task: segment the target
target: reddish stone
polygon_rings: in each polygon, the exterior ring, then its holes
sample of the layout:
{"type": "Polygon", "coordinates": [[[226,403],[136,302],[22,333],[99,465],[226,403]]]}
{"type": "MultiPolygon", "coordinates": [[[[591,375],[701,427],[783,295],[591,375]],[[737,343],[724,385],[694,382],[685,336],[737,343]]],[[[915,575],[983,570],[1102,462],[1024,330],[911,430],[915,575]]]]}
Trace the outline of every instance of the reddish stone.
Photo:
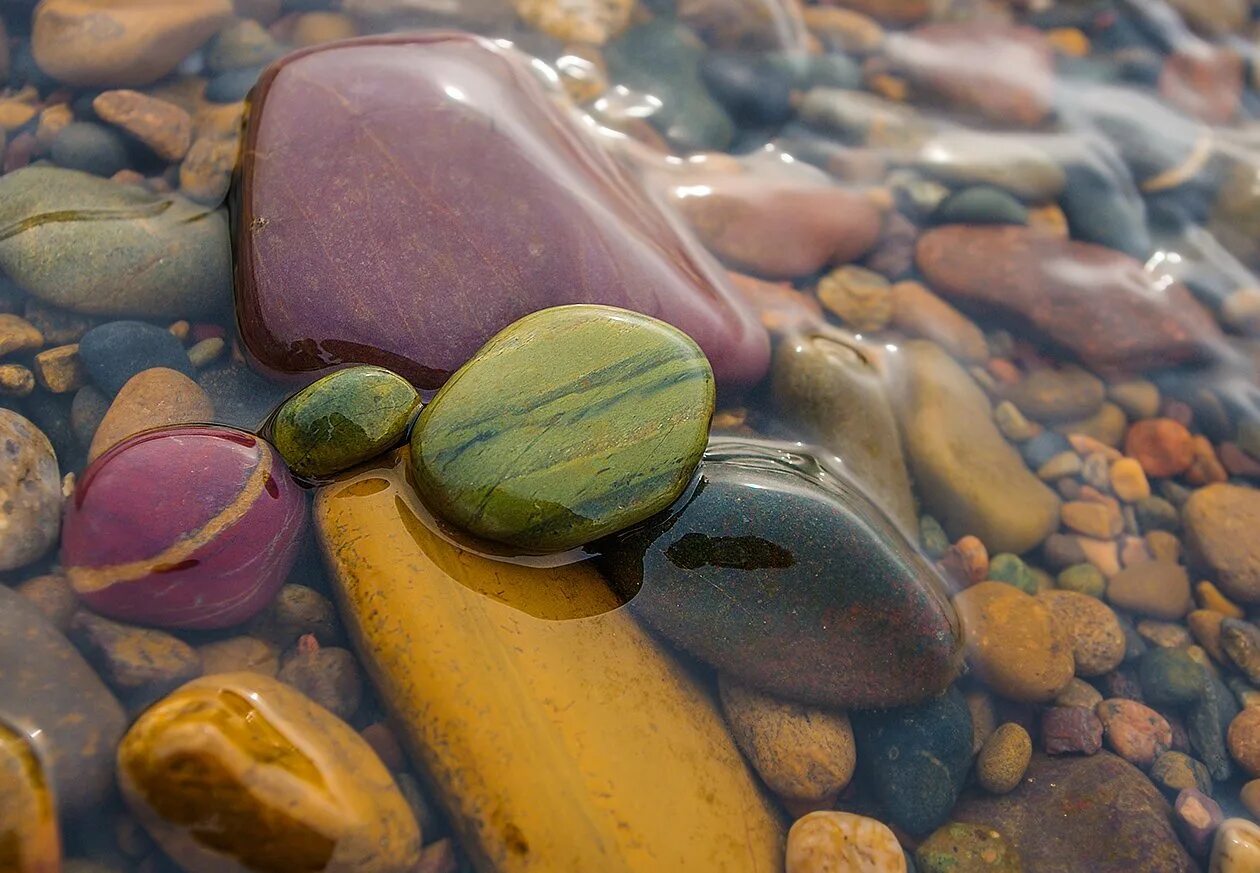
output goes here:
{"type": "Polygon", "coordinates": [[[1220,445],[1218,451],[1219,457],[1226,470],[1232,475],[1251,478],[1260,477],[1260,462],[1253,458],[1232,442],[1225,442],[1220,445]]]}
{"type": "Polygon", "coordinates": [[[1173,740],[1172,729],[1166,720],[1154,710],[1133,700],[1114,698],[1099,702],[1095,711],[1102,723],[1107,743],[1117,754],[1139,767],[1149,767],[1158,756],[1172,747],[1173,740]]]}
{"type": "Polygon", "coordinates": [[[1160,93],[1166,100],[1187,113],[1212,124],[1227,124],[1237,115],[1244,82],[1244,62],[1237,52],[1227,48],[1218,48],[1197,40],[1169,55],[1162,69],[1158,84],[1160,93]]]}
{"type": "Polygon", "coordinates": [[[916,262],[933,289],[952,300],[1023,320],[1055,342],[1071,350],[1092,367],[1133,369],[1203,358],[1209,348],[1224,341],[1214,320],[1181,283],[1160,284],[1133,258],[1103,246],[1045,236],[1020,226],[974,226],[950,225],[930,231],[919,238],[916,262]]]}
{"type": "Polygon", "coordinates": [[[1174,825],[1191,854],[1201,858],[1206,857],[1210,850],[1216,830],[1224,819],[1223,810],[1217,802],[1197,788],[1185,788],[1180,791],[1174,803],[1174,825]]]}
{"type": "Polygon", "coordinates": [[[796,290],[788,283],[770,282],[732,271],[727,273],[731,285],[758,315],[763,325],[770,331],[775,334],[817,330],[826,321],[817,298],[796,290]]]}
{"type": "Polygon", "coordinates": [[[1181,424],[1172,418],[1139,420],[1129,427],[1125,440],[1125,454],[1138,460],[1146,474],[1153,477],[1170,477],[1178,475],[1187,470],[1194,461],[1195,449],[1192,434],[1181,424]]]}
{"type": "Polygon", "coordinates": [[[1227,481],[1228,474],[1218,457],[1210,441],[1202,435],[1196,435],[1192,437],[1193,459],[1185,474],[1186,481],[1190,484],[1198,486],[1227,481]]]}
{"type": "Polygon", "coordinates": [[[932,23],[907,33],[889,35],[884,50],[892,71],[905,77],[917,91],[941,100],[950,108],[974,112],[995,123],[1032,127],[1046,120],[1053,103],[1055,78],[1053,49],[1039,30],[987,21],[932,23]]]}
{"type": "Polygon", "coordinates": [[[1043,750],[1048,754],[1079,753],[1089,755],[1097,753],[1101,749],[1104,727],[1094,711],[1084,706],[1050,707],[1043,713],[1041,722],[1043,750]]]}
{"type": "Polygon", "coordinates": [[[222,628],[243,622],[261,610],[279,590],[295,559],[305,525],[305,498],[275,450],[253,435],[225,427],[179,426],[138,434],[104,453],[84,472],[64,515],[61,556],[65,574],[83,601],[95,611],[128,622],[178,628],[222,628]]]}
{"type": "Polygon", "coordinates": [[[636,310],[666,320],[691,335],[706,352],[721,383],[744,384],[758,382],[769,364],[767,333],[728,287],[717,265],[692,239],[680,234],[651,197],[548,93],[526,63],[488,40],[466,34],[432,32],[414,36],[381,36],[306,49],[289,55],[264,73],[252,97],[238,193],[236,310],[244,344],[254,364],[270,374],[310,379],[342,363],[369,362],[395,369],[423,389],[436,388],[496,332],[528,313],[559,304],[600,303],[636,310]]]}

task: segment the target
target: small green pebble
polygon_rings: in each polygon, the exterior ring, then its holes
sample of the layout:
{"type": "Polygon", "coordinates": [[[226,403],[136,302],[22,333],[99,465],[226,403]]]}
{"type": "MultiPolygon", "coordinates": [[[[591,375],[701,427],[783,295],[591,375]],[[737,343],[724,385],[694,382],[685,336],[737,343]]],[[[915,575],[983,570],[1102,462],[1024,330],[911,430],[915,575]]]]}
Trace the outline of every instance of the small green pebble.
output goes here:
{"type": "Polygon", "coordinates": [[[988,575],[989,579],[1008,583],[1031,595],[1035,595],[1038,590],[1036,578],[1027,565],[1016,555],[1009,553],[1000,553],[991,557],[988,575]]]}
{"type": "Polygon", "coordinates": [[[1091,564],[1085,563],[1080,563],[1068,567],[1059,573],[1056,581],[1059,588],[1078,592],[1093,597],[1102,598],[1106,589],[1106,581],[1101,571],[1091,564]]]}
{"type": "Polygon", "coordinates": [[[922,547],[927,556],[934,560],[938,559],[946,553],[950,546],[950,540],[940,524],[935,518],[929,515],[923,515],[919,522],[919,530],[922,547]]]}
{"type": "Polygon", "coordinates": [[[1022,868],[1018,853],[998,831],[983,825],[955,822],[950,822],[932,833],[916,850],[915,859],[919,873],[1020,873],[1022,868]]]}
{"type": "Polygon", "coordinates": [[[329,476],[371,459],[398,444],[403,438],[412,413],[421,402],[416,390],[402,377],[388,370],[372,366],[357,366],[335,372],[320,379],[287,400],[278,413],[272,427],[274,445],[296,475],[313,478],[329,476]]]}
{"type": "Polygon", "coordinates": [[[1175,797],[1183,789],[1196,788],[1210,796],[1212,789],[1212,779],[1205,764],[1181,752],[1170,751],[1162,754],[1154,761],[1149,774],[1152,781],[1169,795],[1175,797]]]}
{"type": "Polygon", "coordinates": [[[1138,676],[1146,702],[1155,705],[1180,706],[1192,703],[1202,695],[1206,677],[1202,666],[1193,659],[1184,649],[1153,647],[1143,654],[1138,665],[1138,676]]]}
{"type": "Polygon", "coordinates": [[[1138,523],[1142,532],[1147,533],[1156,530],[1176,532],[1180,525],[1180,520],[1178,511],[1172,503],[1160,497],[1152,496],[1138,501],[1134,506],[1138,523]]]}

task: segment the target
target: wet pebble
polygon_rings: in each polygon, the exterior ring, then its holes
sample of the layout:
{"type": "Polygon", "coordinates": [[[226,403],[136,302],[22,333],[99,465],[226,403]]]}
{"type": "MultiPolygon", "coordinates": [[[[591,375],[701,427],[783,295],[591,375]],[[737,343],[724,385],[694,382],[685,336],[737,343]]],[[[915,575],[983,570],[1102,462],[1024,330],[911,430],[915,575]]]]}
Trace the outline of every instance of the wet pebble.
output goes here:
{"type": "Polygon", "coordinates": [[[81,171],[104,177],[109,177],[128,166],[130,161],[126,142],[118,132],[105,126],[89,122],[72,122],[59,132],[52,144],[50,156],[57,165],[65,169],[81,171]]]}
{"type": "Polygon", "coordinates": [[[1090,755],[1101,750],[1104,730],[1102,723],[1094,711],[1095,704],[1088,705],[1057,705],[1044,711],[1041,720],[1041,731],[1042,751],[1051,755],[1074,753],[1090,755]]]}
{"type": "Polygon", "coordinates": [[[1102,675],[1119,666],[1125,655],[1125,639],[1123,631],[1113,611],[1098,599],[1076,591],[1052,590],[1038,594],[1037,599],[1048,607],[1061,632],[1068,638],[1077,676],[1087,677],[1102,675]]]}
{"type": "Polygon", "coordinates": [[[1260,681],[1260,627],[1240,619],[1226,618],[1220,622],[1220,645],[1231,663],[1236,667],[1253,683],[1260,681]]]}
{"type": "Polygon", "coordinates": [[[1019,724],[1007,722],[998,727],[985,742],[976,761],[976,776],[979,783],[986,791],[995,794],[1004,794],[1014,789],[1022,780],[1032,753],[1032,743],[1026,729],[1019,724]]]}
{"type": "Polygon", "coordinates": [[[1090,563],[1078,563],[1070,566],[1061,571],[1056,578],[1056,584],[1061,589],[1079,593],[1094,598],[1102,598],[1106,590],[1107,580],[1099,570],[1090,563]]]}
{"type": "Polygon", "coordinates": [[[79,342],[79,356],[92,380],[107,396],[114,398],[128,381],[143,371],[159,368],[176,371],[191,379],[195,375],[181,342],[167,330],[152,324],[136,321],[115,321],[98,326],[87,332],[79,342]]]}
{"type": "Polygon", "coordinates": [[[1206,766],[1183,752],[1169,751],[1158,756],[1151,767],[1149,774],[1152,781],[1171,798],[1175,798],[1184,789],[1196,789],[1209,795],[1212,789],[1212,780],[1206,766]]]}
{"type": "Polygon", "coordinates": [[[786,873],[905,873],[907,867],[902,850],[893,832],[881,822],[875,819],[849,813],[832,811],[811,812],[795,822],[788,833],[786,855],[786,873]]]}
{"type": "Polygon", "coordinates": [[[829,272],[819,283],[815,292],[824,308],[855,330],[861,332],[879,330],[886,326],[893,316],[894,302],[888,280],[876,272],[854,265],[846,265],[829,272]]]}
{"type": "Polygon", "coordinates": [[[331,601],[321,593],[307,586],[289,583],[283,586],[277,594],[248,625],[249,633],[282,649],[290,648],[301,636],[312,635],[321,646],[335,646],[343,639],[336,610],[331,601]]]}
{"type": "Polygon", "coordinates": [[[938,224],[1014,224],[1023,225],[1028,223],[1028,208],[1006,191],[992,187],[976,186],[958,190],[945,199],[933,213],[932,220],[938,224]]]}
{"type": "Polygon", "coordinates": [[[1227,743],[1229,751],[1234,760],[1251,776],[1260,776],[1260,707],[1246,707],[1230,722],[1227,735],[1227,743]]]}
{"type": "Polygon", "coordinates": [[[1109,579],[1106,594],[1108,601],[1115,606],[1139,614],[1169,620],[1181,619],[1194,605],[1190,595],[1189,578],[1184,566],[1158,561],[1150,561],[1124,568],[1109,579]]]}
{"type": "Polygon", "coordinates": [[[1135,422],[1129,429],[1125,438],[1125,454],[1137,460],[1146,474],[1153,477],[1171,477],[1181,474],[1190,467],[1194,457],[1192,434],[1179,422],[1168,417],[1135,422]]]}
{"type": "Polygon", "coordinates": [[[78,599],[68,581],[61,574],[49,574],[31,578],[14,586],[14,590],[36,607],[49,623],[64,634],[69,628],[72,620],[80,607],[78,599]]]}
{"type": "Polygon", "coordinates": [[[1105,700],[1096,707],[1096,712],[1103,725],[1105,738],[1109,747],[1119,755],[1135,765],[1145,768],[1150,766],[1159,755],[1171,748],[1173,739],[1171,726],[1159,713],[1133,700],[1115,698],[1105,700]]]}
{"type": "Polygon", "coordinates": [[[28,564],[42,556],[56,542],[61,522],[61,481],[57,458],[47,437],[32,422],[13,411],[0,408],[0,450],[4,459],[0,466],[0,571],[11,570],[28,564]]]}
{"type": "Polygon", "coordinates": [[[1185,526],[1187,546],[1203,564],[1213,571],[1224,593],[1245,603],[1260,602],[1260,544],[1249,534],[1260,521],[1260,490],[1231,484],[1214,484],[1195,491],[1183,506],[1182,519],[1185,526]]]}
{"type": "Polygon", "coordinates": [[[962,622],[967,655],[971,664],[981,678],[998,693],[1013,700],[1032,703],[1051,701],[1072,677],[1074,668],[1071,644],[1063,635],[1050,608],[1038,598],[1034,598],[1012,586],[998,582],[981,582],[954,597],[954,606],[962,622]]]}
{"type": "Polygon", "coordinates": [[[172,635],[162,631],[121,624],[81,610],[74,618],[69,629],[69,636],[112,688],[133,708],[140,708],[202,673],[202,661],[196,650],[172,635]]]}
{"type": "Polygon", "coordinates": [[[996,830],[987,826],[956,822],[945,825],[934,832],[920,844],[915,853],[916,868],[919,873],[953,873],[958,870],[973,873],[1019,873],[1023,870],[1017,850],[996,830]]]}
{"type": "Polygon", "coordinates": [[[297,650],[283,661],[276,675],[277,679],[297,689],[318,704],[343,720],[348,720],[357,712],[363,697],[363,679],[361,670],[352,653],[343,648],[319,646],[312,638],[299,639],[297,650]],[[309,639],[313,644],[304,644],[304,639],[309,639]]]}
{"type": "Polygon", "coordinates": [[[214,421],[214,409],[207,395],[192,379],[177,371],[162,366],[140,371],[124,384],[100,421],[91,440],[87,458],[90,463],[114,446],[143,431],[159,427],[214,421]]]}
{"type": "Polygon", "coordinates": [[[1216,830],[1223,821],[1223,812],[1219,804],[1207,793],[1197,787],[1185,787],[1177,794],[1174,803],[1174,825],[1192,855],[1201,859],[1209,853],[1216,830]]]}
{"type": "Polygon", "coordinates": [[[1193,703],[1202,695],[1205,678],[1203,667],[1187,654],[1185,649],[1158,647],[1148,650],[1138,662],[1138,674],[1145,699],[1156,706],[1183,706],[1193,703]]]}
{"type": "Polygon", "coordinates": [[[1231,818],[1224,821],[1217,830],[1212,849],[1209,867],[1210,873],[1249,873],[1260,868],[1260,826],[1241,818],[1231,818]]]}
{"type": "Polygon", "coordinates": [[[200,645],[197,650],[201,658],[204,674],[209,675],[232,672],[255,672],[270,677],[275,677],[279,669],[279,650],[272,644],[252,636],[236,636],[200,645]]]}

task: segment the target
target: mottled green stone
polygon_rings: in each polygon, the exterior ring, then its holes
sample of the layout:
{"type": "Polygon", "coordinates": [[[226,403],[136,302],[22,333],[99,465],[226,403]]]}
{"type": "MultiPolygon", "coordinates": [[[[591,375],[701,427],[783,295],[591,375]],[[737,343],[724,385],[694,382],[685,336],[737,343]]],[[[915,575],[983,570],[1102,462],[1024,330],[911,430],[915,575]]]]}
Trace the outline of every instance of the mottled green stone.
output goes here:
{"type": "Polygon", "coordinates": [[[278,413],[273,425],[273,443],[296,475],[313,478],[329,476],[372,458],[396,445],[403,437],[411,415],[419,403],[418,393],[404,378],[388,370],[372,366],[357,366],[335,372],[318,380],[286,401],[278,413]]]}
{"type": "Polygon", "coordinates": [[[495,336],[447,382],[420,416],[411,436],[412,475],[418,491],[432,511],[477,536],[534,551],[558,551],[578,546],[636,523],[664,509],[682,494],[704,451],[714,407],[714,382],[710,365],[698,346],[679,330],[649,317],[613,307],[578,305],[551,308],[524,317],[495,336]]]}
{"type": "Polygon", "coordinates": [[[1018,854],[998,831],[982,825],[953,822],[938,829],[919,846],[915,856],[920,873],[1002,873],[1020,873],[1022,867],[1018,854]]]}
{"type": "Polygon", "coordinates": [[[1000,553],[991,557],[988,578],[1008,583],[1031,595],[1036,595],[1038,588],[1037,581],[1032,572],[1025,562],[1017,556],[1010,553],[1000,553]]]}

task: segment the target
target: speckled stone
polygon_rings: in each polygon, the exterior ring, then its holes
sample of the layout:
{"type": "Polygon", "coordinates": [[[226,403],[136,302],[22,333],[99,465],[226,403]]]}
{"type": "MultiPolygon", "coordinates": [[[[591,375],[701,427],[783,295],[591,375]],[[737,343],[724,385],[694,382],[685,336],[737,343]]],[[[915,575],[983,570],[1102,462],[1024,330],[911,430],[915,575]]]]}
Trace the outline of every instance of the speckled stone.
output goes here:
{"type": "Polygon", "coordinates": [[[946,825],[934,832],[920,844],[915,853],[915,860],[919,873],[997,873],[1022,873],[1023,869],[1018,853],[998,831],[983,825],[954,822],[946,825]]]}
{"type": "Polygon", "coordinates": [[[904,854],[893,832],[879,820],[849,813],[833,811],[819,811],[810,813],[796,821],[789,830],[786,854],[786,873],[899,873],[905,873],[907,867],[904,854]]]}
{"type": "Polygon", "coordinates": [[[1260,867],[1260,826],[1245,819],[1232,818],[1224,821],[1218,829],[1212,849],[1209,868],[1210,873],[1251,873],[1260,867]]]}
{"type": "Polygon", "coordinates": [[[460,369],[422,412],[411,435],[413,481],[426,504],[454,524],[474,535],[529,550],[558,551],[579,546],[633,525],[669,506],[685,489],[704,451],[714,407],[714,376],[702,352],[688,337],[665,323],[629,311],[597,306],[557,307],[528,316],[503,330],[460,369]],[[514,459],[505,477],[503,458],[514,459]]]}
{"type": "Polygon", "coordinates": [[[1250,533],[1260,521],[1260,490],[1232,484],[1213,484],[1195,491],[1182,508],[1182,519],[1185,526],[1187,546],[1203,564],[1211,568],[1226,594],[1245,603],[1260,603],[1260,543],[1250,533]]]}
{"type": "Polygon", "coordinates": [[[1012,700],[1031,703],[1051,701],[1073,677],[1073,660],[1071,644],[1057,624],[1051,609],[1043,602],[1005,583],[986,581],[964,590],[954,598],[954,605],[962,622],[969,660],[981,679],[998,693],[1012,700]]]}
{"type": "Polygon", "coordinates": [[[0,571],[12,570],[38,559],[56,542],[61,522],[61,482],[57,458],[47,437],[29,420],[9,409],[0,409],[0,509],[0,571]]]}
{"type": "Polygon", "coordinates": [[[1019,724],[1008,722],[998,727],[986,741],[979,754],[976,764],[977,780],[984,789],[994,794],[1006,794],[1019,784],[1028,765],[1032,752],[1032,742],[1026,729],[1019,724]]]}

